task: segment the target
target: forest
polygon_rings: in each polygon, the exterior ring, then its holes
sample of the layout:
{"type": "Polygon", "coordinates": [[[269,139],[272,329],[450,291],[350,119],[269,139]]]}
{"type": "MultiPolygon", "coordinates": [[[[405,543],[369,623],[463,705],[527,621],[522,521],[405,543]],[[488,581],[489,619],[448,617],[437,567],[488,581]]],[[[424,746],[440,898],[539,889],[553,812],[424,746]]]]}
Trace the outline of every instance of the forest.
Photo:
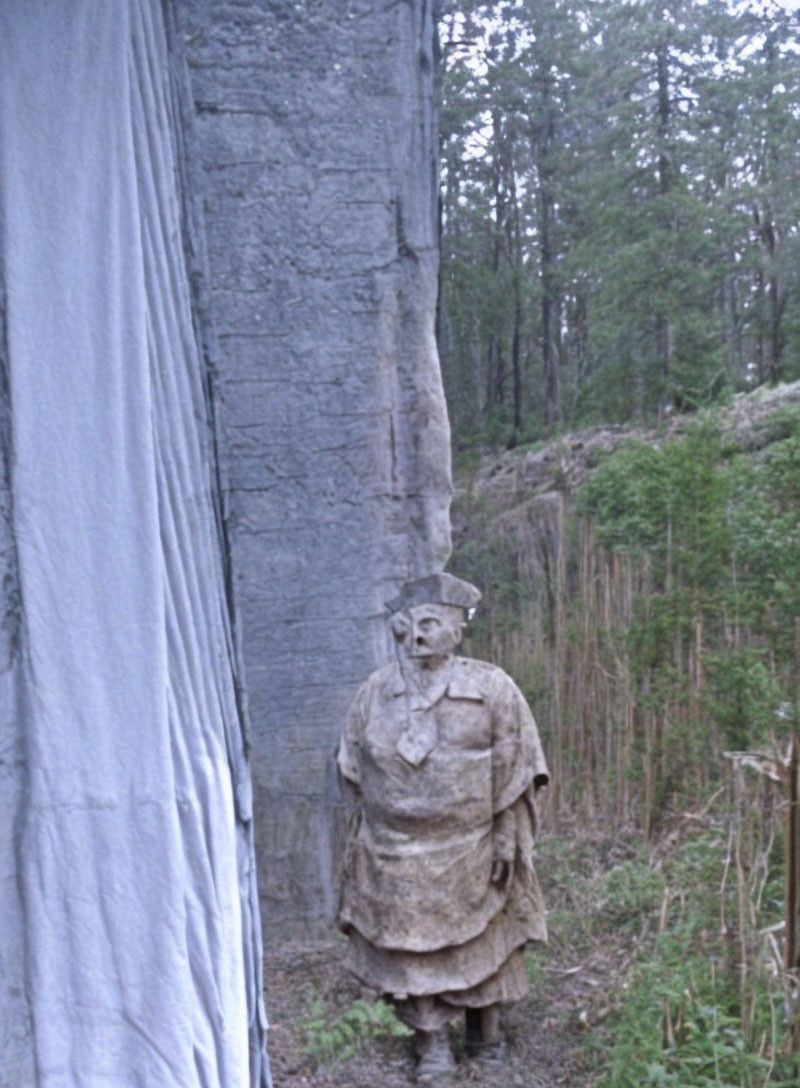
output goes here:
{"type": "Polygon", "coordinates": [[[457,449],[530,442],[569,427],[604,421],[651,420],[720,402],[735,391],[800,377],[800,229],[800,144],[800,49],[798,11],[774,1],[500,0],[493,3],[450,2],[442,19],[441,196],[442,265],[438,339],[457,449]]]}
{"type": "Polygon", "coordinates": [[[467,651],[502,663],[522,685],[543,730],[555,774],[540,852],[551,909],[551,951],[529,965],[546,1003],[569,1008],[563,973],[596,973],[602,995],[572,990],[586,1032],[569,1082],[614,1088],[798,1084],[798,836],[796,732],[800,705],[800,45],[798,12],[776,2],[507,2],[446,5],[442,26],[440,351],[453,430],[456,477],[454,569],[486,590],[467,651]]]}

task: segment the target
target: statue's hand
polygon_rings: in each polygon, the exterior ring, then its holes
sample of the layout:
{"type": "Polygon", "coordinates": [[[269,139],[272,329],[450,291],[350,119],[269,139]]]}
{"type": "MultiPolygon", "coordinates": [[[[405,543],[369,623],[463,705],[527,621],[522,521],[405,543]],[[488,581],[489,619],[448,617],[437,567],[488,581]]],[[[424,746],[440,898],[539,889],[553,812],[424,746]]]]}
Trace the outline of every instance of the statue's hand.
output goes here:
{"type": "Polygon", "coordinates": [[[502,886],[507,883],[510,875],[510,863],[506,860],[498,859],[493,862],[490,878],[491,883],[502,886]]]}

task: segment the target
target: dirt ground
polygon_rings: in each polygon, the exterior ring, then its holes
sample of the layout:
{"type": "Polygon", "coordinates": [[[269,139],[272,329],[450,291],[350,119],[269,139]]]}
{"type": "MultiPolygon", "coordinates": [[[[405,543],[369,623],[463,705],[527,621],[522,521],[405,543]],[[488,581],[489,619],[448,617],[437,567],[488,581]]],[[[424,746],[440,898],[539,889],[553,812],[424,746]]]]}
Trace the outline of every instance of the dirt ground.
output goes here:
{"type": "MultiPolygon", "coordinates": [[[[507,1066],[487,1068],[463,1056],[463,1022],[452,1028],[452,1043],[459,1064],[453,1088],[593,1088],[601,1081],[604,1047],[610,1042],[614,1009],[624,993],[633,966],[648,937],[648,923],[625,930],[611,923],[597,889],[605,873],[627,858],[636,857],[641,844],[636,840],[594,838],[572,834],[547,836],[537,849],[536,865],[548,910],[549,944],[527,952],[531,989],[527,999],[504,1010],[503,1026],[509,1053],[507,1066]]],[[[269,1046],[275,1088],[406,1088],[414,1083],[411,1040],[384,1034],[352,1046],[350,1055],[319,1054],[320,1012],[325,1025],[335,1025],[358,1002],[373,999],[344,969],[346,939],[338,933],[323,943],[267,947],[265,968],[267,1008],[271,1023],[269,1046]]]]}
{"type": "MultiPolygon", "coordinates": [[[[463,1057],[463,1024],[453,1029],[453,1045],[459,1064],[454,1084],[484,1088],[590,1088],[599,1081],[586,1043],[592,1034],[601,1030],[606,1013],[609,972],[613,973],[608,953],[580,951],[581,940],[564,933],[545,950],[535,953],[530,972],[533,984],[529,998],[505,1010],[504,1027],[510,1055],[506,1067],[488,1069],[463,1057]]],[[[344,969],[345,939],[341,938],[312,946],[287,945],[269,950],[266,962],[267,1000],[271,1026],[269,1045],[275,1088],[403,1088],[414,1083],[411,1039],[384,1037],[371,1039],[354,1055],[343,1059],[315,1060],[309,1053],[309,1010],[313,1002],[335,1015],[366,995],[344,969]]]]}

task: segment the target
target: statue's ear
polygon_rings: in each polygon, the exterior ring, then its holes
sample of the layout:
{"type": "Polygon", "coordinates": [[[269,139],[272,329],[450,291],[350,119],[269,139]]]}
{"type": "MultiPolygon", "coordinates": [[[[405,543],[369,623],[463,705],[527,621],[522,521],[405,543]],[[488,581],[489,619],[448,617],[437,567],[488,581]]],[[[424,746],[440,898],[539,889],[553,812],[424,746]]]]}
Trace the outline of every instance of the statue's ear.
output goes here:
{"type": "Polygon", "coordinates": [[[454,627],[455,641],[455,645],[460,644],[463,634],[463,625],[459,624],[454,627]]]}
{"type": "Polygon", "coordinates": [[[390,619],[390,628],[396,640],[401,641],[405,638],[410,628],[410,624],[407,615],[403,612],[395,612],[390,619]]]}

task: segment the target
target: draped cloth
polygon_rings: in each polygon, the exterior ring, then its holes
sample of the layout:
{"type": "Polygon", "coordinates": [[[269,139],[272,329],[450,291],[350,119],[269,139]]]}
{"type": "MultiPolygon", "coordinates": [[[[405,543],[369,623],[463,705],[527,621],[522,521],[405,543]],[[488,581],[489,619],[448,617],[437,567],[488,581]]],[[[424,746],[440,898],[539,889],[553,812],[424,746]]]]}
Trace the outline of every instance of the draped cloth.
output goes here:
{"type": "Polygon", "coordinates": [[[263,1088],[270,1083],[261,992],[261,941],[253,859],[251,791],[225,577],[211,423],[187,257],[194,246],[181,178],[183,133],[177,115],[177,70],[161,0],[27,0],[0,4],[0,561],[2,568],[0,699],[0,1084],[4,1088],[263,1088]]]}
{"type": "Polygon", "coordinates": [[[519,689],[501,669],[483,662],[455,657],[442,689],[427,696],[409,688],[397,663],[373,674],[357,693],[338,750],[338,767],[353,803],[343,863],[340,925],[350,935],[349,967],[363,982],[395,999],[400,1014],[416,1027],[434,1027],[454,1016],[464,1006],[478,1007],[523,996],[527,988],[520,949],[529,941],[546,941],[544,907],[532,860],[536,823],[535,790],[549,779],[536,724],[519,689]],[[489,880],[495,860],[508,861],[511,875],[502,886],[489,880]],[[424,737],[425,755],[418,763],[408,739],[424,737]]]}

